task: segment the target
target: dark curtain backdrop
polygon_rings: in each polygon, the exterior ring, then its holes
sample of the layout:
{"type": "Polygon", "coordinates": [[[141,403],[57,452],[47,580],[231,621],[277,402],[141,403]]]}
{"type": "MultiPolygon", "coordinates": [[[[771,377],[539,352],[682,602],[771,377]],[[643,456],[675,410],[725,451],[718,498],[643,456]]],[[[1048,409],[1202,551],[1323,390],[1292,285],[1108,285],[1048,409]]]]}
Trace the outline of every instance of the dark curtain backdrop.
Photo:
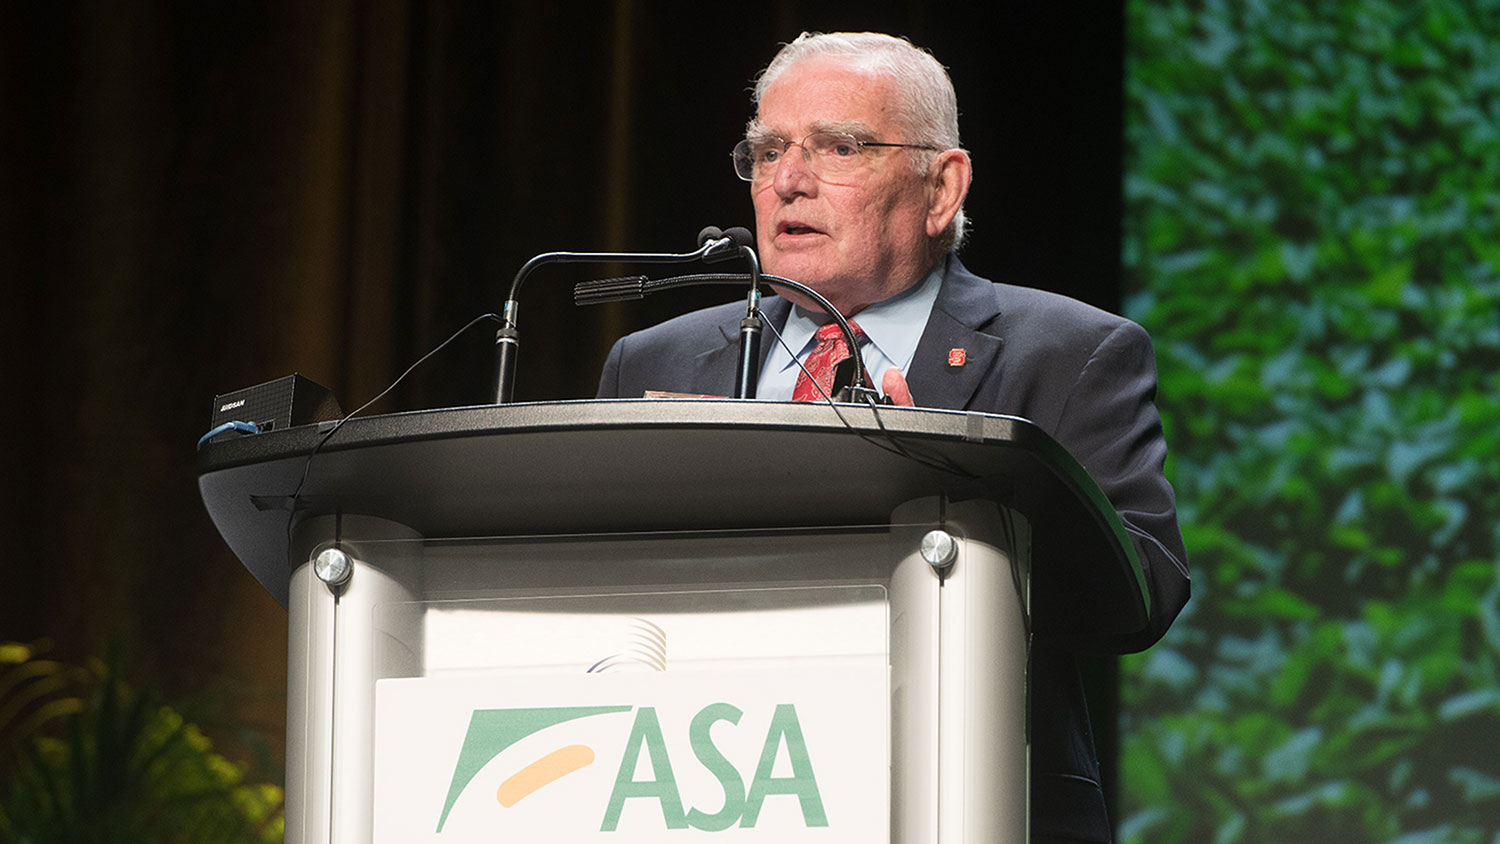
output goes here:
{"type": "MultiPolygon", "coordinates": [[[[234,716],[278,733],[284,716],[285,614],[251,579],[219,540],[197,497],[194,449],[216,395],[297,371],[333,389],[347,411],[376,394],[405,367],[473,316],[497,308],[512,275],[531,254],[554,250],[687,250],[703,225],[752,225],[746,187],[732,176],[728,152],[750,114],[746,86],[777,46],[805,29],[878,29],[907,35],[948,64],[960,94],[963,134],[976,162],[968,265],[991,277],[1062,291],[1113,309],[1118,305],[1122,10],[1115,2],[938,6],[917,2],[862,9],[828,1],[757,4],[609,3],[208,2],[53,3],[0,3],[0,227],[3,503],[0,507],[0,640],[53,640],[54,654],[73,661],[119,648],[133,674],[179,694],[222,680],[242,690],[234,716]]],[[[722,290],[602,309],[574,309],[567,286],[590,270],[544,270],[525,289],[518,400],[588,397],[609,344],[621,333],[727,296],[722,290]]],[[[481,403],[490,385],[490,333],[479,328],[434,359],[373,412],[481,403]]]]}

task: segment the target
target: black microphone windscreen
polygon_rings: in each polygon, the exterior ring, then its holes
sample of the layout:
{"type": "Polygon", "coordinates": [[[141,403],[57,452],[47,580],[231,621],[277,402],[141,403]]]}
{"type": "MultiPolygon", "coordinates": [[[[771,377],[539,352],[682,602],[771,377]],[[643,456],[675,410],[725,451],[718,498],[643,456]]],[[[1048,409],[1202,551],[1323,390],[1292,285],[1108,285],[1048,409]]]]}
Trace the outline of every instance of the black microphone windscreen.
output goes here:
{"type": "Polygon", "coordinates": [[[747,228],[740,226],[735,226],[723,231],[721,235],[731,238],[737,246],[755,246],[755,240],[753,235],[747,228]]]}
{"type": "Polygon", "coordinates": [[[712,240],[720,239],[726,235],[720,228],[711,225],[702,229],[698,236],[697,243],[700,248],[712,240]]]}

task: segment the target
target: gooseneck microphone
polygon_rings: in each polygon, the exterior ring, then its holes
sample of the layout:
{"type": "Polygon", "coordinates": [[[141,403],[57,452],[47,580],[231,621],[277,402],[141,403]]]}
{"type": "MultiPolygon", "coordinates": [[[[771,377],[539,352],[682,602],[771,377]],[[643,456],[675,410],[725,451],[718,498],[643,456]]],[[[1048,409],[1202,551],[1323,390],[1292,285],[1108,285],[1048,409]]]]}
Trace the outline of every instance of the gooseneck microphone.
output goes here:
{"type": "MultiPolygon", "coordinates": [[[[495,378],[494,401],[497,405],[512,401],[519,342],[517,318],[519,290],[528,276],[541,266],[554,263],[687,263],[697,261],[716,262],[746,255],[746,248],[733,236],[711,226],[700,231],[697,250],[686,253],[614,253],[552,252],[540,254],[527,261],[516,274],[499,316],[501,325],[496,334],[497,369],[495,378]]],[[[759,275],[758,263],[754,265],[753,275],[759,275]]],[[[640,281],[648,280],[642,275],[640,281]]]]}
{"type": "Polygon", "coordinates": [[[722,234],[733,243],[739,255],[745,258],[750,268],[746,316],[741,320],[735,384],[735,398],[754,399],[757,394],[760,363],[760,345],[763,328],[763,321],[760,315],[760,290],[761,270],[757,254],[754,248],[754,236],[744,227],[732,227],[722,234]]]}

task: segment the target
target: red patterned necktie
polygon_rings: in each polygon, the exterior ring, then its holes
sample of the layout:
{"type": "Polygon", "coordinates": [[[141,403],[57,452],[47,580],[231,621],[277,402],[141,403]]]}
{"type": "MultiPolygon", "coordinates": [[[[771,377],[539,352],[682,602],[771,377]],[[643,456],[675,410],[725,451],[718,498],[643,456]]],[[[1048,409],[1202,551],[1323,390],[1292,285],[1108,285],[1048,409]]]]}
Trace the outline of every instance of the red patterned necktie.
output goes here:
{"type": "MultiPolygon", "coordinates": [[[[830,322],[819,327],[816,333],[817,344],[804,362],[804,368],[797,380],[792,397],[794,401],[825,401],[825,395],[831,395],[833,378],[838,364],[849,357],[850,353],[843,334],[836,322],[830,322]]],[[[865,335],[857,324],[850,320],[850,326],[857,338],[863,339],[865,335]]]]}

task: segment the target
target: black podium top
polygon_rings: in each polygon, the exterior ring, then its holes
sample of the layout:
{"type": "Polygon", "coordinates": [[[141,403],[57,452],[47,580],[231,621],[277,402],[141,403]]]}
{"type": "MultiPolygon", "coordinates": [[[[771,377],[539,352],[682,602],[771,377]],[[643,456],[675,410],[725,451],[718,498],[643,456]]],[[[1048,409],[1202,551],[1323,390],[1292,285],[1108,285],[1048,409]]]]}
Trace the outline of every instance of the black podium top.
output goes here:
{"type": "Polygon", "coordinates": [[[1143,577],[1116,511],[1082,467],[1054,440],[1027,420],[989,414],[922,409],[839,405],[722,400],[630,399],[513,404],[391,414],[350,420],[307,462],[328,422],[206,444],[199,453],[200,491],[210,515],[229,545],[254,576],[284,605],[288,594],[287,531],[290,497],[307,469],[298,517],[338,512],[376,516],[408,526],[427,538],[887,524],[892,510],[902,502],[933,495],[992,498],[1027,515],[1034,537],[1065,536],[1066,560],[1039,561],[1033,575],[1038,590],[1082,575],[1111,595],[1139,595],[1136,606],[1109,606],[1126,630],[1146,620],[1143,577]]]}

